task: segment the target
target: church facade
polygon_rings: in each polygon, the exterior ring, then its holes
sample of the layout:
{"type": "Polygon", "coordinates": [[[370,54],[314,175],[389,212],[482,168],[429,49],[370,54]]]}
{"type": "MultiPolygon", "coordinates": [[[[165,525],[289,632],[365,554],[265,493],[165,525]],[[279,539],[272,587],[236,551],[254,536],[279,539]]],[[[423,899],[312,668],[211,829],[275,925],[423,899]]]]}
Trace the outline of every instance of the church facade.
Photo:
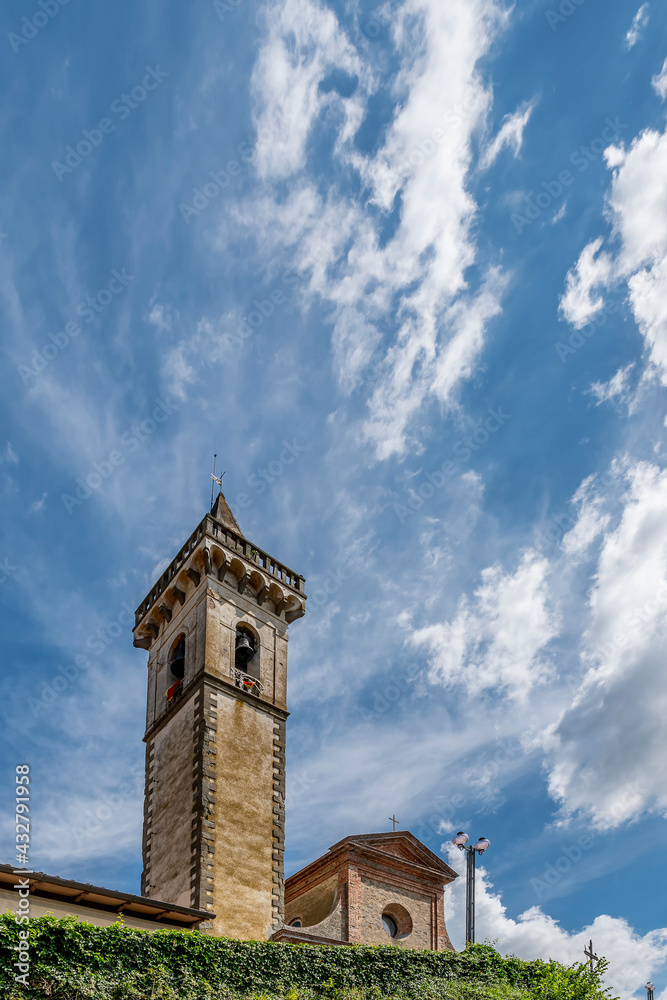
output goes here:
{"type": "Polygon", "coordinates": [[[274,940],[328,944],[393,944],[403,948],[442,951],[454,950],[446,929],[444,911],[444,889],[458,874],[408,832],[397,832],[349,836],[330,848],[329,852],[289,878],[285,890],[286,927],[274,934],[274,940]]]}

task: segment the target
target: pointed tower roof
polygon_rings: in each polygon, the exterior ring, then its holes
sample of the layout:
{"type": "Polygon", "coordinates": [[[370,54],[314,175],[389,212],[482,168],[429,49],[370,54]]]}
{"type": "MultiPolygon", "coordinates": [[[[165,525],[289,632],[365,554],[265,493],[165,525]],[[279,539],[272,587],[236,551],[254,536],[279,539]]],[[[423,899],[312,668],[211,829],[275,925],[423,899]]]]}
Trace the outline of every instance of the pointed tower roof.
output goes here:
{"type": "Polygon", "coordinates": [[[226,527],[234,532],[242,538],[246,538],[245,537],[229,506],[223,493],[220,491],[211,511],[211,516],[226,527]]]}

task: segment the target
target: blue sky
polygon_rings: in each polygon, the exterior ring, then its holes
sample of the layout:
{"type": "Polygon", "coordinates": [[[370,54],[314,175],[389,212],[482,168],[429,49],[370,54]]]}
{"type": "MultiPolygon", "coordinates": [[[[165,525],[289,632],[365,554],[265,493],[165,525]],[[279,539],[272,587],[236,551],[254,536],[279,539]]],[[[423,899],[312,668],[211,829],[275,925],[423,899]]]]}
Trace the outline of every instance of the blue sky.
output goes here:
{"type": "MultiPolygon", "coordinates": [[[[667,956],[664,908],[664,727],[667,684],[661,653],[667,628],[667,544],[664,386],[667,382],[667,30],[660,4],[475,0],[399,0],[395,3],[227,0],[190,5],[8,2],[2,8],[3,159],[0,198],[0,300],[3,322],[0,561],[2,762],[7,789],[18,760],[33,767],[33,863],[50,872],[136,891],[139,883],[146,653],[132,648],[128,616],[207,510],[213,451],[226,469],[225,493],[246,535],[308,578],[308,614],[290,632],[287,867],[292,872],[348,833],[387,829],[389,813],[442,854],[458,828],[492,839],[480,883],[478,934],[515,953],[577,960],[588,938],[613,961],[610,981],[625,999],[651,976],[663,994],[667,956]]],[[[456,944],[462,937],[461,883],[447,894],[447,921],[456,944]]],[[[0,828],[9,860],[13,833],[8,807],[0,828]]]]}

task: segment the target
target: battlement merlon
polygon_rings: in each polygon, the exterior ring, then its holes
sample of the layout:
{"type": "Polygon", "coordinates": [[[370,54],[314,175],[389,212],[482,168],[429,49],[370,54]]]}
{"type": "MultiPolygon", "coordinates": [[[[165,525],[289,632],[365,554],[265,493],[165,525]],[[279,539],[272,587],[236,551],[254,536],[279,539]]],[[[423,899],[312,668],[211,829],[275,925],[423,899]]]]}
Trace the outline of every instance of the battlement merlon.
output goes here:
{"type": "Polygon", "coordinates": [[[163,620],[170,621],[172,609],[177,603],[184,604],[188,589],[197,588],[202,577],[214,576],[217,580],[235,588],[241,594],[253,594],[260,606],[267,602],[273,602],[275,614],[290,624],[305,614],[305,578],[280,563],[227,524],[222,522],[212,514],[207,514],[135,611],[134,645],[143,648],[150,648],[163,620]]]}

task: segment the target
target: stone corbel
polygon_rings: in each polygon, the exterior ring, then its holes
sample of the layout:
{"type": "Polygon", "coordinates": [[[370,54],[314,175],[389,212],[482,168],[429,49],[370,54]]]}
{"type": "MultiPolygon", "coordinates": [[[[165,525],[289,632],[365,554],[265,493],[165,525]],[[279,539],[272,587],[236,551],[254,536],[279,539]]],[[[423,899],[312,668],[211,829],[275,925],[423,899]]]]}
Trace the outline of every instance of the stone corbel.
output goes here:
{"type": "Polygon", "coordinates": [[[178,600],[181,606],[183,606],[186,598],[186,594],[181,590],[177,587],[174,586],[171,590],[172,595],[178,600]]]}
{"type": "Polygon", "coordinates": [[[201,578],[200,573],[192,568],[188,568],[186,571],[187,576],[194,582],[195,586],[198,586],[201,578]]]}
{"type": "Polygon", "coordinates": [[[290,624],[297,620],[305,615],[305,609],[301,603],[297,607],[285,613],[285,620],[287,624],[290,624]]]}
{"type": "Polygon", "coordinates": [[[166,621],[170,622],[172,618],[172,612],[170,607],[165,604],[161,604],[158,609],[159,612],[166,621]]]}
{"type": "Polygon", "coordinates": [[[248,574],[245,570],[238,582],[238,590],[239,594],[244,594],[248,580],[248,574]]]}
{"type": "Polygon", "coordinates": [[[211,554],[208,548],[203,548],[204,569],[205,575],[210,575],[211,571],[211,554]]]}

